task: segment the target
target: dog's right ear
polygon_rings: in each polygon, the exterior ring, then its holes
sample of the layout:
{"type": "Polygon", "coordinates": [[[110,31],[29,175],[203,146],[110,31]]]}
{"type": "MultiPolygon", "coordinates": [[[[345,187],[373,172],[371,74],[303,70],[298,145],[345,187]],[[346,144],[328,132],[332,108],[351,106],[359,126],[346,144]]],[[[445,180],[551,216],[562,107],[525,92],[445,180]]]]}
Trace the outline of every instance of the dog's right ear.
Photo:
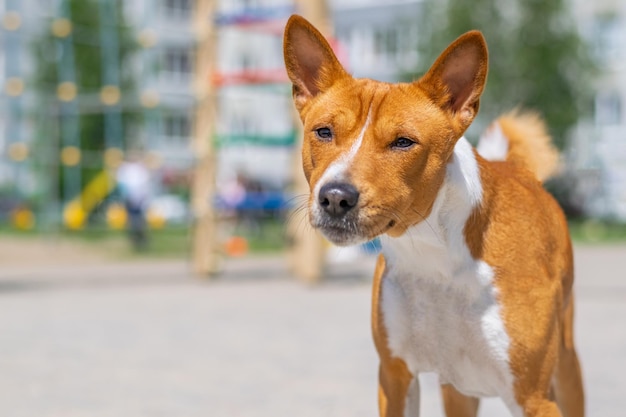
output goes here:
{"type": "Polygon", "coordinates": [[[286,25],[283,46],[284,57],[287,73],[293,84],[293,95],[296,107],[299,111],[305,105],[308,100],[332,86],[339,79],[348,75],[336,57],[327,41],[315,27],[301,16],[292,15],[286,25]]]}

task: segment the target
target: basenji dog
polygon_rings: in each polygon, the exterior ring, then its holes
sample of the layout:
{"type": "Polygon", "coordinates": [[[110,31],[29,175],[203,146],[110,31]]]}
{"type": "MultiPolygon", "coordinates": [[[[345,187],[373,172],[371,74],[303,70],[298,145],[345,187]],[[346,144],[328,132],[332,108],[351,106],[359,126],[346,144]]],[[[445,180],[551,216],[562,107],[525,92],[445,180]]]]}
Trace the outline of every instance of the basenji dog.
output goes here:
{"type": "Polygon", "coordinates": [[[542,182],[556,165],[556,154],[539,116],[511,112],[495,121],[474,150],[463,135],[477,113],[487,75],[488,53],[482,33],[473,30],[456,39],[439,57],[426,74],[415,82],[394,84],[351,77],[340,64],[324,37],[304,18],[293,15],[285,26],[284,53],[287,72],[293,86],[293,99],[304,126],[303,169],[310,187],[308,214],[312,226],[337,245],[355,245],[380,236],[382,246],[373,281],[372,325],[375,345],[379,355],[379,407],[381,417],[418,417],[420,404],[419,372],[437,372],[441,384],[447,416],[476,416],[480,397],[500,396],[514,417],[582,417],[584,413],[583,387],[573,336],[573,265],[572,248],[565,216],[556,201],[543,189],[542,182]]]}

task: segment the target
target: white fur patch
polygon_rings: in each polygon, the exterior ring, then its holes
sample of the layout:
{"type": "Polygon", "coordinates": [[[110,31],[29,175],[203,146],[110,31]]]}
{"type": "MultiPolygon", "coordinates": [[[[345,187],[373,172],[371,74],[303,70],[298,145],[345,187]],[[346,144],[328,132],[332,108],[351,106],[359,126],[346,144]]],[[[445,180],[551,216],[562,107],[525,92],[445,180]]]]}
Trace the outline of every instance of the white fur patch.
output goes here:
{"type": "Polygon", "coordinates": [[[465,137],[461,137],[454,148],[453,159],[448,166],[448,172],[449,182],[453,185],[451,189],[461,194],[454,197],[457,199],[466,200],[465,205],[470,211],[482,201],[482,186],[479,169],[471,144],[467,141],[465,137]]]}
{"type": "Polygon", "coordinates": [[[391,352],[406,362],[414,376],[421,372],[437,372],[442,383],[451,383],[462,393],[475,396],[500,396],[509,401],[514,400],[512,389],[513,378],[510,370],[508,354],[510,341],[503,322],[497,296],[497,289],[493,284],[495,273],[492,267],[483,261],[473,258],[465,241],[464,226],[473,209],[481,202],[483,193],[479,170],[472,146],[462,137],[455,147],[453,157],[447,167],[446,177],[433,206],[431,213],[426,220],[411,228],[400,238],[383,237],[382,242],[387,268],[381,291],[381,306],[391,352]]]}
{"type": "Polygon", "coordinates": [[[505,161],[509,148],[509,143],[500,126],[497,122],[490,126],[481,136],[477,148],[478,153],[487,160],[496,161],[505,161]]]}

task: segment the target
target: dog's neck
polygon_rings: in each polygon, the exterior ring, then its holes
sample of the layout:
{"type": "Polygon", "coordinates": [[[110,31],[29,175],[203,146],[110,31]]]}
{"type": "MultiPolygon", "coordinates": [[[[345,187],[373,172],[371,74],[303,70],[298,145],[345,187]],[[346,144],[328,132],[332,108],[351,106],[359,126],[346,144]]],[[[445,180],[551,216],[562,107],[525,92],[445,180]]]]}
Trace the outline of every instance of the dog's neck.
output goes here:
{"type": "Polygon", "coordinates": [[[476,207],[482,203],[483,191],[478,163],[474,149],[463,136],[457,143],[452,156],[446,167],[446,175],[428,217],[416,225],[410,227],[401,237],[393,238],[386,235],[381,238],[382,252],[389,264],[398,269],[417,268],[425,275],[450,277],[460,270],[475,262],[470,253],[464,232],[466,222],[476,207]]]}

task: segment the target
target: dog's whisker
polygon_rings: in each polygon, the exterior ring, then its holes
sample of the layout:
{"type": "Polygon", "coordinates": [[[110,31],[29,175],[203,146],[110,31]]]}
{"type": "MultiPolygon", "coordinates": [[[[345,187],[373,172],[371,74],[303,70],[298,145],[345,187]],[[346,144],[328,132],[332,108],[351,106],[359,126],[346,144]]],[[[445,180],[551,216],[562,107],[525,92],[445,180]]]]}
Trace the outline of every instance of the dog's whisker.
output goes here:
{"type": "Polygon", "coordinates": [[[434,236],[436,237],[440,244],[445,245],[445,243],[441,238],[440,233],[438,233],[425,216],[420,213],[417,209],[413,208],[412,207],[412,211],[419,216],[422,220],[430,229],[433,233],[434,236]]]}

